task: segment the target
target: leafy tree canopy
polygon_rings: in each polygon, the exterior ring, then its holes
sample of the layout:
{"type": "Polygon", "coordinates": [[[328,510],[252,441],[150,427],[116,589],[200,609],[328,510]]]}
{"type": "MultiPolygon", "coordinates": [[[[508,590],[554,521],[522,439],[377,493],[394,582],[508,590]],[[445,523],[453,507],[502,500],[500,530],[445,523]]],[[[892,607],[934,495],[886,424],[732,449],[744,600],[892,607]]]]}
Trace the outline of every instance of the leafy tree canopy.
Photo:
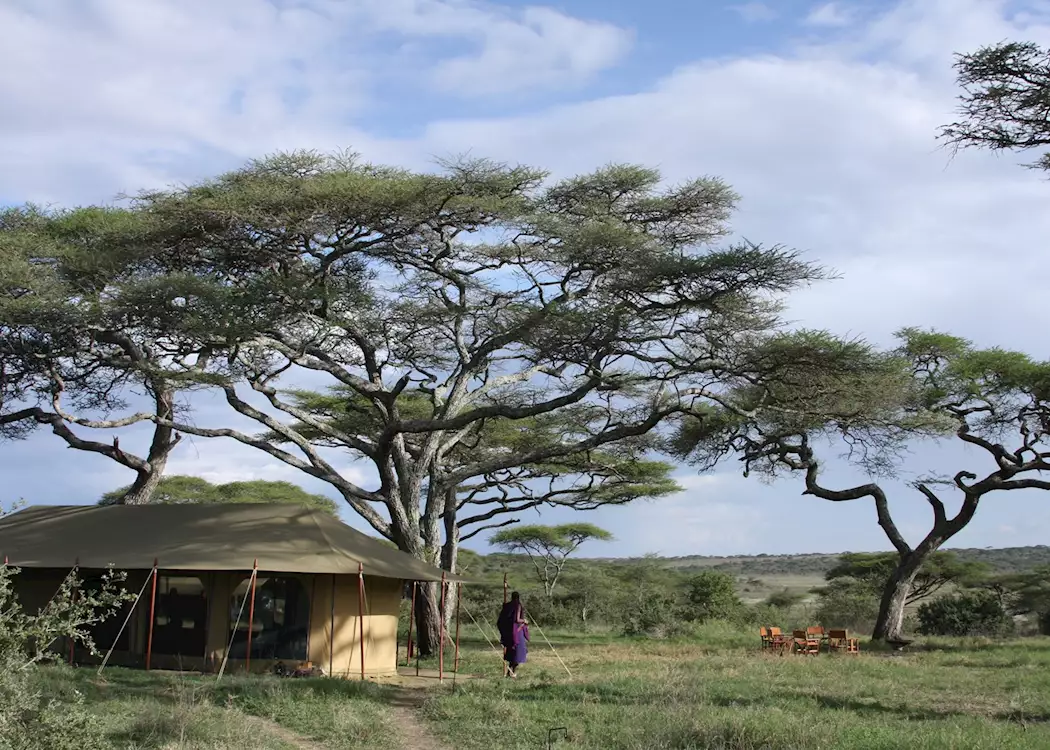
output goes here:
{"type": "MultiPolygon", "coordinates": [[[[175,475],[164,477],[159,484],[150,502],[162,504],[266,503],[276,503],[298,505],[336,515],[339,508],[334,500],[322,495],[309,493],[297,485],[284,481],[255,480],[226,483],[217,485],[197,476],[175,475]]],[[[99,502],[100,506],[118,504],[128,488],[121,488],[105,494],[99,502]]]]}

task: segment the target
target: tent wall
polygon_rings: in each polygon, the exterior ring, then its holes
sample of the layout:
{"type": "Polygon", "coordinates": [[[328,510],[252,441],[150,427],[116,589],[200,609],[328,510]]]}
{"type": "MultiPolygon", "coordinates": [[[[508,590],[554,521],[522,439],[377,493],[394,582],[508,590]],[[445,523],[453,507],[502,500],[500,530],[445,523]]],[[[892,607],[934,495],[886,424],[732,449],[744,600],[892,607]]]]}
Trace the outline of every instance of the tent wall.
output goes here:
{"type": "MultiPolygon", "coordinates": [[[[360,643],[358,579],[357,575],[317,575],[314,580],[309,645],[310,660],[332,676],[354,678],[360,675],[360,643]],[[334,634],[332,629],[334,600],[334,634]]],[[[396,579],[374,578],[365,575],[364,638],[365,676],[396,674],[397,632],[403,582],[396,579]]]]}
{"type": "MultiPolygon", "coordinates": [[[[355,678],[360,676],[360,637],[357,575],[309,575],[277,574],[280,578],[298,578],[308,594],[310,619],[307,637],[307,659],[333,676],[355,678]],[[333,601],[335,627],[333,636],[333,601]]],[[[250,577],[250,572],[181,572],[160,570],[160,576],[196,576],[204,585],[207,602],[207,635],[204,653],[175,655],[152,653],[151,664],[154,669],[217,671],[227,648],[237,612],[231,612],[231,599],[238,585],[250,577]]],[[[366,573],[364,618],[365,676],[396,674],[397,634],[402,587],[401,580],[369,577],[366,573]]],[[[15,593],[26,612],[34,613],[47,604],[69,571],[48,569],[24,569],[15,579],[15,593]]],[[[139,667],[144,665],[149,624],[150,588],[147,584],[127,626],[129,637],[127,650],[114,651],[109,661],[114,665],[139,667]]],[[[151,575],[150,571],[130,571],[125,587],[136,593],[151,575]]],[[[269,671],[277,660],[251,659],[252,672],[269,671]]],[[[97,663],[101,659],[78,647],[75,657],[79,663],[97,663]]],[[[241,672],[246,667],[243,659],[229,658],[227,673],[241,672]]],[[[99,642],[95,645],[104,654],[112,644],[99,642]]],[[[248,607],[242,615],[242,627],[248,623],[248,607]]],[[[260,580],[269,576],[264,572],[259,572],[260,580]]]]}

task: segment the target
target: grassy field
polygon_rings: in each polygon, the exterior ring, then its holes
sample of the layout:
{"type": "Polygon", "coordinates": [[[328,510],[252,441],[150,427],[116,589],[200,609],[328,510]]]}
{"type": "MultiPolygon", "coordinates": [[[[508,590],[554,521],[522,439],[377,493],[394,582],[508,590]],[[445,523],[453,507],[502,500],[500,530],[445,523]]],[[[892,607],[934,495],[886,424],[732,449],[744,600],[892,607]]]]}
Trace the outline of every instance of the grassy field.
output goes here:
{"type": "MultiPolygon", "coordinates": [[[[690,641],[643,641],[599,635],[547,634],[572,674],[571,678],[534,628],[531,658],[516,681],[500,679],[500,657],[482,639],[464,644],[462,672],[485,677],[432,686],[421,708],[412,710],[426,732],[443,747],[467,750],[531,750],[545,747],[548,728],[567,727],[567,735],[553,747],[598,750],[803,750],[872,749],[944,750],[1050,748],[1050,638],[995,643],[987,641],[931,641],[902,656],[871,652],[859,656],[779,657],[761,653],[752,634],[712,625],[690,641]]],[[[103,723],[113,748],[144,750],[334,748],[340,750],[421,746],[403,737],[404,714],[394,707],[397,687],[324,680],[228,677],[217,686],[213,677],[180,676],[111,669],[100,682],[91,670],[43,669],[46,691],[59,699],[79,690],[103,723]]]]}
{"type": "MultiPolygon", "coordinates": [[[[531,661],[518,680],[488,680],[461,684],[453,694],[442,693],[426,704],[425,714],[450,747],[472,750],[498,746],[507,750],[543,748],[550,727],[567,726],[569,739],[556,747],[610,750],[686,750],[706,748],[728,750],[884,749],[935,750],[1050,748],[1050,639],[1031,639],[1009,643],[935,642],[904,656],[873,652],[859,656],[779,657],[759,653],[755,638],[713,627],[699,642],[683,643],[580,640],[553,635],[556,648],[574,675],[571,679],[535,633],[531,661]]],[[[495,668],[494,654],[474,663],[481,654],[471,654],[472,668],[495,668]]]]}
{"type": "Polygon", "coordinates": [[[312,743],[335,750],[352,750],[396,747],[397,730],[389,711],[390,687],[335,680],[301,680],[268,678],[226,677],[217,685],[214,677],[180,675],[110,668],[98,679],[94,670],[51,667],[41,671],[45,694],[59,699],[78,690],[103,725],[109,742],[121,750],[296,750],[312,743]]]}

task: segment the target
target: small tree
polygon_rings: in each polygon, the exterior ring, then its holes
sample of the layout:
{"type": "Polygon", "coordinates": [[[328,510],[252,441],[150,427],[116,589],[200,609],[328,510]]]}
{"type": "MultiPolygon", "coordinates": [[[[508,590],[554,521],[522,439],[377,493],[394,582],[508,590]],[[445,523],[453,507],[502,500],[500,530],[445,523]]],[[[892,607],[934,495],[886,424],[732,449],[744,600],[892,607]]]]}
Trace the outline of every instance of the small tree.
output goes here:
{"type": "MultiPolygon", "coordinates": [[[[338,506],[334,500],[323,495],[309,493],[297,485],[283,481],[256,480],[226,483],[217,485],[195,476],[175,475],[162,478],[157,485],[150,502],[156,504],[193,504],[272,503],[298,505],[336,515],[338,506]]],[[[105,494],[99,501],[99,505],[121,504],[129,488],[124,487],[105,494]]]]}
{"type": "Polygon", "coordinates": [[[740,611],[742,604],[737,594],[734,578],[726,573],[712,570],[705,570],[690,577],[687,584],[686,602],[688,619],[702,622],[719,619],[729,619],[740,611]]]}
{"type": "Polygon", "coordinates": [[[551,598],[567,560],[585,541],[611,541],[615,537],[609,532],[589,523],[573,523],[556,526],[528,525],[504,529],[491,536],[489,543],[509,552],[526,554],[534,566],[538,580],[542,583],[546,596],[551,598]]]}
{"type": "MultiPolygon", "coordinates": [[[[950,583],[965,586],[977,584],[986,574],[988,566],[977,562],[960,560],[955,553],[948,551],[938,551],[931,554],[918,571],[906,599],[906,605],[914,604],[931,596],[950,583]]],[[[869,585],[874,594],[880,592],[898,564],[898,557],[894,552],[880,553],[847,553],[839,556],[839,562],[826,573],[825,578],[829,581],[845,577],[851,578],[869,585]]]]}
{"type": "Polygon", "coordinates": [[[838,577],[829,582],[828,586],[813,590],[819,597],[815,617],[818,623],[828,628],[846,628],[858,631],[864,631],[870,628],[877,618],[879,610],[879,596],[869,582],[845,577],[838,577]]]}

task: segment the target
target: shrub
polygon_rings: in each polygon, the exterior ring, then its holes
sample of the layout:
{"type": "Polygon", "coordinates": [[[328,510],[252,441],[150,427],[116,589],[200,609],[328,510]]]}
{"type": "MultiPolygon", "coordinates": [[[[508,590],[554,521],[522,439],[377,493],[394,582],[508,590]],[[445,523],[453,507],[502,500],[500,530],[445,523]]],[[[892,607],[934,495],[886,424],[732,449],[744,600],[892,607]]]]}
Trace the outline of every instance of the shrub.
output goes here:
{"type": "Polygon", "coordinates": [[[642,587],[638,587],[626,598],[621,608],[621,617],[624,636],[643,636],[659,638],[670,637],[681,633],[683,624],[678,611],[678,603],[672,593],[655,591],[648,594],[642,587]]]}
{"type": "Polygon", "coordinates": [[[742,604],[736,592],[735,581],[732,576],[717,571],[709,570],[691,576],[687,584],[685,611],[685,617],[690,620],[700,622],[712,620],[728,620],[739,619],[742,608],[742,604]]]}
{"type": "Polygon", "coordinates": [[[0,748],[24,750],[93,750],[108,747],[101,726],[85,709],[82,696],[76,694],[62,701],[45,698],[36,686],[39,664],[53,658],[52,645],[61,638],[72,638],[90,650],[96,652],[87,628],[113,615],[119,606],[130,597],[120,587],[124,577],[110,573],[103,578],[101,587],[94,590],[84,587],[76,574],[68,576],[48,604],[36,614],[27,614],[21,608],[14,593],[14,580],[19,570],[0,565],[0,748]]]}
{"type": "Polygon", "coordinates": [[[765,601],[767,605],[780,609],[788,610],[801,603],[806,598],[803,593],[784,588],[783,590],[769,595],[765,601]]]}
{"type": "Polygon", "coordinates": [[[919,632],[925,635],[1002,637],[1013,633],[1013,621],[1005,611],[998,597],[987,591],[965,591],[922,604],[918,610],[919,632]]]}
{"type": "Polygon", "coordinates": [[[827,587],[817,590],[820,598],[815,614],[816,621],[827,628],[844,628],[859,632],[870,632],[878,613],[879,602],[867,583],[849,578],[835,578],[827,587]]]}

